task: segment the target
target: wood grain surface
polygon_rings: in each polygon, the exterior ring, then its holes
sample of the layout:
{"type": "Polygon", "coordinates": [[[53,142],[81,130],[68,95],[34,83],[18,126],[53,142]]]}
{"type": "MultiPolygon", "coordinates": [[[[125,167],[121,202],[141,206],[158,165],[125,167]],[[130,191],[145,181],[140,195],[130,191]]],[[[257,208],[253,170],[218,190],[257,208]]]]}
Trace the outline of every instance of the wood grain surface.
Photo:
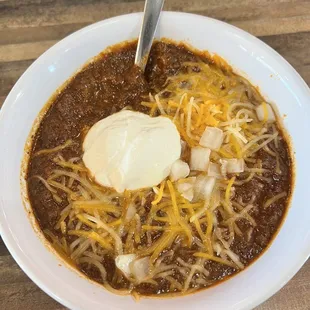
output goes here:
{"type": "MultiPolygon", "coordinates": [[[[52,45],[69,34],[89,24],[109,17],[143,10],[143,1],[127,0],[16,0],[9,1],[0,0],[0,105],[2,104],[13,85],[32,62],[52,45]]],[[[184,11],[208,16],[222,20],[237,26],[259,37],[278,52],[291,63],[310,86],[310,1],[292,0],[166,0],[165,10],[184,11]]],[[[39,289],[23,272],[15,262],[0,238],[0,310],[36,310],[42,309],[47,310],[66,309],[39,289]]],[[[310,310],[310,261],[308,261],[293,279],[275,295],[255,310],[310,310]]]]}

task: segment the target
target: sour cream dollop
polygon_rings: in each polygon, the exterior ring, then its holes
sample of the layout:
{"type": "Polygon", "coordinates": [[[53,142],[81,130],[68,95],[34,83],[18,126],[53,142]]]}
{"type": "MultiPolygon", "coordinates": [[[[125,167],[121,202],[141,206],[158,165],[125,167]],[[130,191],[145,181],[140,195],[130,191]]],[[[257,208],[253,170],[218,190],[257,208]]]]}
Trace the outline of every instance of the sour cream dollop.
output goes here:
{"type": "Polygon", "coordinates": [[[91,127],[84,140],[83,145],[83,160],[91,175],[99,184],[109,187],[113,187],[116,191],[121,193],[125,190],[135,190],[141,188],[154,186],[158,184],[169,175],[173,163],[180,157],[181,151],[180,135],[176,127],[170,119],[161,116],[157,117],[151,117],[142,113],[124,110],[99,121],[91,127]]]}

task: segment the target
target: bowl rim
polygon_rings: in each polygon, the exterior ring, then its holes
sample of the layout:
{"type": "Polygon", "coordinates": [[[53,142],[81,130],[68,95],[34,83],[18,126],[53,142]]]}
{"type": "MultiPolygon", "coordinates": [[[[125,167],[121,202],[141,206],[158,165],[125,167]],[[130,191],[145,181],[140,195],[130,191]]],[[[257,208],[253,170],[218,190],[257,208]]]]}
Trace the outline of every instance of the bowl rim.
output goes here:
{"type": "MultiPolygon", "coordinates": [[[[33,62],[21,76],[15,84],[6,98],[0,112],[0,124],[5,117],[6,111],[10,109],[11,99],[15,94],[21,81],[25,80],[30,73],[39,65],[39,62],[51,56],[62,46],[64,42],[76,38],[76,37],[105,24],[122,21],[120,20],[133,17],[141,17],[141,12],[119,15],[111,18],[105,19],[82,28],[67,36],[51,47],[33,62]]],[[[8,227],[2,212],[2,207],[0,207],[0,234],[8,250],[21,269],[25,272],[32,281],[51,297],[70,309],[74,309],[75,305],[70,302],[68,298],[61,297],[57,295],[45,284],[43,280],[37,277],[35,273],[19,255],[17,245],[9,240],[14,238],[12,233],[8,227]]],[[[289,62],[273,49],[261,40],[245,31],[237,27],[213,18],[208,17],[196,14],[182,12],[168,11],[164,11],[163,14],[173,17],[176,16],[191,16],[195,18],[199,18],[208,20],[216,25],[221,25],[232,30],[236,33],[248,39],[254,43],[264,47],[270,53],[281,61],[283,67],[285,67],[300,85],[310,98],[310,90],[307,84],[289,62]]],[[[303,254],[295,258],[288,271],[284,274],[278,277],[268,291],[257,295],[251,301],[247,303],[246,307],[255,307],[272,296],[286,284],[298,271],[310,256],[310,243],[303,254]]]]}

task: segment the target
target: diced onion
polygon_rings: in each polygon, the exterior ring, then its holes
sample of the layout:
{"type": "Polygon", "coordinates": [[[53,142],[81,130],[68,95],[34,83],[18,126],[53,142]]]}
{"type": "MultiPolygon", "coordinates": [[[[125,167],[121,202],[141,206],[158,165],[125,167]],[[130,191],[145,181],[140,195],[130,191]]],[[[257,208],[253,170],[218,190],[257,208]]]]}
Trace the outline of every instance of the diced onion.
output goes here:
{"type": "Polygon", "coordinates": [[[221,146],[223,142],[224,135],[222,130],[216,127],[206,127],[206,128],[201,137],[199,143],[201,146],[206,147],[212,150],[218,150],[221,146]]]}
{"type": "Polygon", "coordinates": [[[136,259],[136,254],[127,254],[123,255],[118,255],[115,259],[115,263],[117,268],[128,278],[131,276],[130,264],[136,259]]]}
{"type": "Polygon", "coordinates": [[[150,273],[150,266],[151,266],[149,257],[145,257],[133,261],[130,265],[130,269],[133,276],[138,282],[142,282],[150,273]]]}
{"type": "Polygon", "coordinates": [[[193,187],[191,188],[186,191],[185,191],[180,195],[184,198],[190,201],[192,201],[194,197],[194,189],[193,187]]]}
{"type": "Polygon", "coordinates": [[[221,166],[218,164],[210,162],[208,168],[208,173],[207,171],[208,176],[220,179],[224,177],[223,176],[221,172],[221,166]]]}
{"type": "Polygon", "coordinates": [[[191,170],[206,171],[208,170],[208,167],[211,150],[207,148],[199,147],[195,147],[191,149],[191,155],[190,166],[191,170]]]}
{"type": "Polygon", "coordinates": [[[220,162],[222,166],[222,173],[222,174],[229,173],[239,173],[244,172],[244,165],[245,167],[244,160],[242,159],[238,159],[235,158],[231,159],[221,159],[220,162]],[[225,166],[225,169],[223,169],[224,168],[225,166]]]}
{"type": "Polygon", "coordinates": [[[189,167],[187,163],[179,159],[172,164],[171,168],[170,177],[173,182],[182,178],[186,178],[189,175],[190,171],[189,167]]]}
{"type": "Polygon", "coordinates": [[[220,163],[221,165],[220,167],[221,173],[226,180],[227,177],[227,164],[228,164],[227,160],[220,159],[220,163]]]}
{"type": "Polygon", "coordinates": [[[210,197],[212,193],[215,183],[216,179],[212,177],[201,175],[199,175],[195,183],[195,195],[197,199],[202,198],[206,200],[208,200],[210,197]]]}
{"type": "Polygon", "coordinates": [[[275,121],[275,115],[271,106],[268,104],[264,102],[256,108],[256,112],[257,116],[260,121],[267,121],[271,122],[275,121]]]}
{"type": "Polygon", "coordinates": [[[189,183],[186,182],[186,183],[177,184],[179,185],[177,187],[179,192],[181,193],[185,192],[190,189],[193,188],[193,184],[189,183]]]}
{"type": "Polygon", "coordinates": [[[177,188],[178,190],[181,194],[181,196],[190,201],[192,201],[194,197],[194,183],[196,179],[195,177],[188,178],[188,181],[186,182],[181,183],[177,185],[177,188]]]}

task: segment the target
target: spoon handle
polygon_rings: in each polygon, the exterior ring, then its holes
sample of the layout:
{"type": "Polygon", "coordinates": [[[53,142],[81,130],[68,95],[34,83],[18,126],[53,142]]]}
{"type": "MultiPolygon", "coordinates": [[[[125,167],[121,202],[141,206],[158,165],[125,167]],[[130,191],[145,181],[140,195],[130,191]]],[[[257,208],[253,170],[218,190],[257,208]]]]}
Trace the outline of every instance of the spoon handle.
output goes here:
{"type": "Polygon", "coordinates": [[[135,64],[140,67],[142,71],[144,71],[148,58],[148,57],[154,37],[159,18],[164,2],[164,0],[146,0],[145,2],[144,13],[141,30],[140,31],[138,43],[135,58],[135,64]]]}

